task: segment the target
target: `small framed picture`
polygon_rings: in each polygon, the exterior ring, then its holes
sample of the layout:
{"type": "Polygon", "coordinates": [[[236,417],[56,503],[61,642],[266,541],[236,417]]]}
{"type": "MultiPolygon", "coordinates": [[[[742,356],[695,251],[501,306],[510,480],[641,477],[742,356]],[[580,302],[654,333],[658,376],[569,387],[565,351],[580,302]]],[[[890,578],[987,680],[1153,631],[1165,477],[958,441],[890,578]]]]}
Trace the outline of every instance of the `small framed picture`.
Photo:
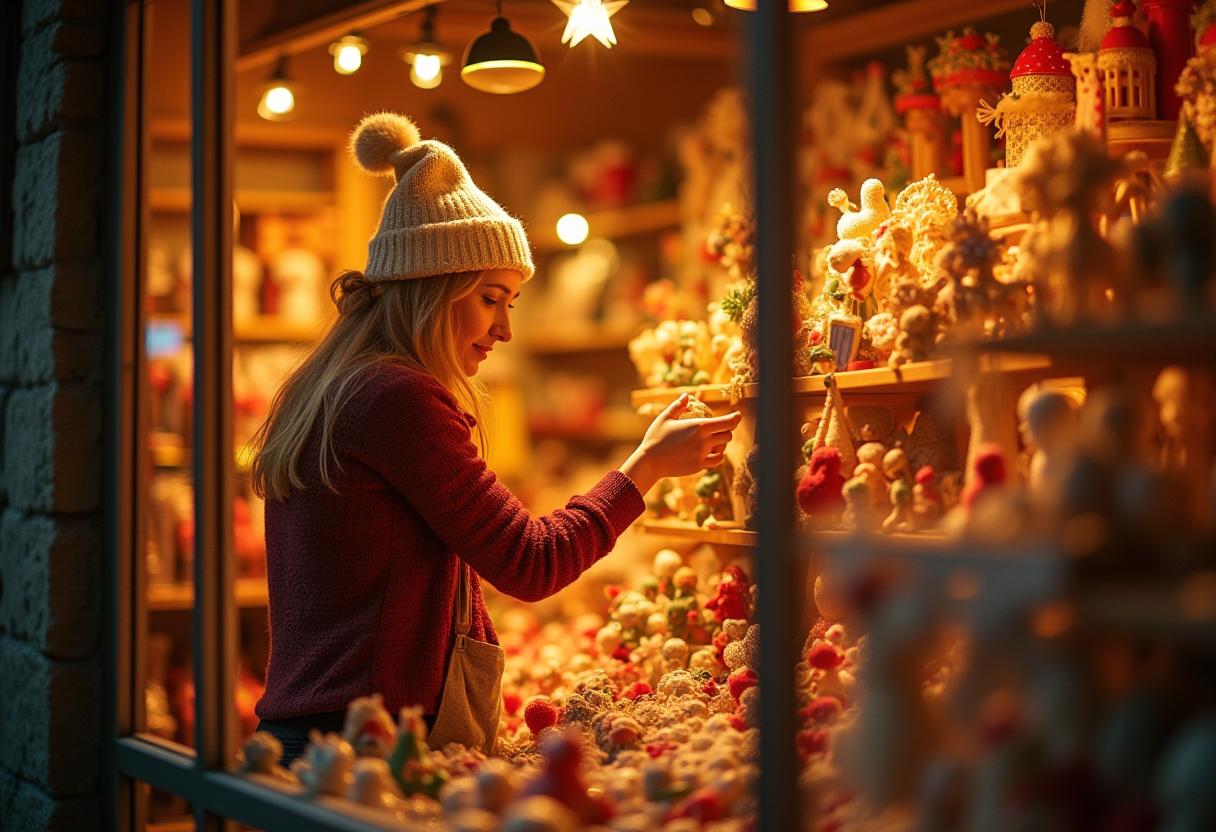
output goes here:
{"type": "Polygon", "coordinates": [[[859,349],[862,329],[862,320],[855,316],[839,314],[830,317],[828,321],[828,345],[832,350],[835,356],[835,367],[838,372],[846,369],[849,363],[855,360],[859,349]]]}

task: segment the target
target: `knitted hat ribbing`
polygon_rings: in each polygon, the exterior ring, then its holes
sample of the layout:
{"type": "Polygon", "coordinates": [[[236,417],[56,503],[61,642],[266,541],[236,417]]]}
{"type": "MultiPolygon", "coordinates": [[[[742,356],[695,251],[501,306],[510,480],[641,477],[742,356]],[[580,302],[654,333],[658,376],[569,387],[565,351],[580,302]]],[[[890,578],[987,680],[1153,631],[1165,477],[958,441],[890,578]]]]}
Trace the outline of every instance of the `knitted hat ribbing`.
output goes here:
{"type": "Polygon", "coordinates": [[[521,224],[474,184],[460,158],[450,147],[436,140],[422,140],[416,126],[405,116],[385,111],[364,117],[351,136],[350,148],[358,163],[370,173],[396,176],[396,184],[383,206],[379,229],[370,241],[365,277],[370,281],[400,280],[488,269],[510,269],[520,272],[526,282],[535,272],[528,241],[521,224]]]}

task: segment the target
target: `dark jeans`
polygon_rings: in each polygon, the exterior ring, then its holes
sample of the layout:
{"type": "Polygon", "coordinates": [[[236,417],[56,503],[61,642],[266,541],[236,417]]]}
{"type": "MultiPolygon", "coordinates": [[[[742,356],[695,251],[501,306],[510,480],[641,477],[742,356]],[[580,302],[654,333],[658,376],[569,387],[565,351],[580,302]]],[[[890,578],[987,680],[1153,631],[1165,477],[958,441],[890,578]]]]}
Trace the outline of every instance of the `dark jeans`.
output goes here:
{"type": "Polygon", "coordinates": [[[260,720],[257,730],[272,733],[283,745],[283,754],[279,762],[282,766],[290,767],[291,763],[302,755],[309,742],[309,732],[314,729],[324,732],[342,733],[346,711],[342,710],[277,720],[260,720]]]}
{"type": "MultiPolygon", "coordinates": [[[[278,720],[260,720],[257,730],[272,733],[283,745],[283,754],[279,762],[286,767],[290,767],[291,763],[302,755],[309,742],[309,732],[314,729],[327,733],[342,733],[344,726],[346,712],[342,710],[278,720]]],[[[434,726],[435,716],[424,715],[423,719],[428,730],[434,726]]]]}

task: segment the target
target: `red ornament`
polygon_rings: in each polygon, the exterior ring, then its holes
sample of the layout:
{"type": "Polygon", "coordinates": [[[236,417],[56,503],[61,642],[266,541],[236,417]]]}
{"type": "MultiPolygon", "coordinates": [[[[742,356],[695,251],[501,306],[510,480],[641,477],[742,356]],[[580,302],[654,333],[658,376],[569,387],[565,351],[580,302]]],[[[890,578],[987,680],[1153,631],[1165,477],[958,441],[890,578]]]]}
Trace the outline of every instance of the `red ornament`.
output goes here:
{"type": "Polygon", "coordinates": [[[984,493],[1003,484],[1006,480],[1006,468],[1003,454],[999,446],[993,443],[987,443],[978,450],[972,465],[973,476],[961,494],[961,503],[968,512],[984,493]]]}
{"type": "Polygon", "coordinates": [[[799,711],[799,716],[806,722],[818,725],[829,723],[840,715],[843,711],[843,705],[837,697],[831,696],[820,696],[799,711]]]}
{"type": "Polygon", "coordinates": [[[808,662],[812,668],[823,670],[832,670],[840,666],[844,660],[844,656],[833,644],[823,642],[813,646],[808,653],[808,662]]]}
{"type": "Polygon", "coordinates": [[[842,463],[839,450],[833,447],[825,446],[814,451],[808,463],[808,468],[797,488],[796,494],[799,505],[803,511],[810,515],[840,513],[844,508],[844,499],[841,492],[846,478],[840,473],[842,463]]]}
{"type": "Polygon", "coordinates": [[[536,697],[528,703],[524,710],[524,720],[533,735],[537,735],[545,728],[553,726],[557,721],[559,712],[556,706],[546,697],[536,697]]]}
{"type": "Polygon", "coordinates": [[[514,691],[504,691],[503,696],[503,705],[505,713],[511,716],[515,716],[518,712],[522,704],[522,698],[518,692],[514,691]]]}
{"type": "Polygon", "coordinates": [[[715,620],[720,623],[729,619],[747,619],[749,611],[750,591],[750,584],[746,575],[737,565],[726,566],[714,596],[706,604],[706,608],[714,613],[715,620]]]}
{"type": "Polygon", "coordinates": [[[728,678],[728,688],[733,699],[737,702],[744,691],[758,684],[758,677],[754,671],[749,668],[743,667],[732,672],[728,678]]]}
{"type": "Polygon", "coordinates": [[[1177,120],[1181,107],[1181,101],[1175,88],[1178,79],[1190,57],[1194,55],[1194,42],[1191,30],[1190,16],[1194,6],[1193,0],[1142,0],[1141,7],[1148,22],[1148,38],[1157,61],[1156,80],[1156,96],[1158,108],[1158,118],[1165,120],[1177,120]]]}
{"type": "Polygon", "coordinates": [[[634,701],[643,696],[649,695],[653,692],[650,685],[644,682],[635,682],[628,687],[621,693],[621,697],[629,700],[634,701]]]}

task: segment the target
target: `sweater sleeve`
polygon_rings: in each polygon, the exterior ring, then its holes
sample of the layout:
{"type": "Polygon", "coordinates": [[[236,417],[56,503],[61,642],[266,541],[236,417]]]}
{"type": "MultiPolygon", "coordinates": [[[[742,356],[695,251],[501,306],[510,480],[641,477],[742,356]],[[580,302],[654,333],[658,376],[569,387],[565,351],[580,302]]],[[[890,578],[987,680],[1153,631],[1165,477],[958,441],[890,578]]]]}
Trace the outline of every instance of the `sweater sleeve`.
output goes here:
{"type": "Polygon", "coordinates": [[[446,389],[430,377],[409,371],[392,369],[389,383],[379,385],[361,419],[350,427],[355,434],[350,449],[359,461],[380,473],[391,486],[405,497],[440,539],[500,591],[525,601],[539,600],[559,591],[612,549],[618,536],[644,511],[644,500],[632,481],[618,471],[610,471],[588,493],[571,498],[565,508],[534,518],[486,465],[471,440],[469,420],[446,389]]]}

